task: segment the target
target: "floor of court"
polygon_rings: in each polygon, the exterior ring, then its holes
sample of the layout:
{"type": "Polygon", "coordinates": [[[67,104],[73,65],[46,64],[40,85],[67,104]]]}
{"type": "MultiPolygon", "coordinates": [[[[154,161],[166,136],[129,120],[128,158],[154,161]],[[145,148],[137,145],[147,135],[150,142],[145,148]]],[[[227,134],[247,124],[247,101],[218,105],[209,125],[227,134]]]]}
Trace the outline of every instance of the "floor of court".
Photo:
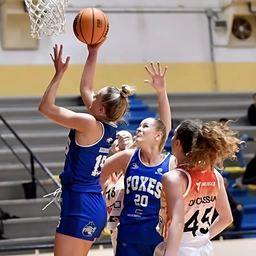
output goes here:
{"type": "MultiPolygon", "coordinates": [[[[253,239],[237,239],[229,240],[217,241],[213,241],[214,255],[215,256],[255,256],[256,254],[256,238],[251,238],[253,239]]],[[[89,252],[88,256],[113,256],[113,254],[112,249],[106,248],[108,249],[102,248],[98,249],[93,249],[89,252]]],[[[35,254],[30,254],[30,256],[38,255],[41,256],[53,256],[53,253],[41,254],[35,252],[35,254]]],[[[21,256],[26,256],[24,255],[18,255],[21,256]]]]}

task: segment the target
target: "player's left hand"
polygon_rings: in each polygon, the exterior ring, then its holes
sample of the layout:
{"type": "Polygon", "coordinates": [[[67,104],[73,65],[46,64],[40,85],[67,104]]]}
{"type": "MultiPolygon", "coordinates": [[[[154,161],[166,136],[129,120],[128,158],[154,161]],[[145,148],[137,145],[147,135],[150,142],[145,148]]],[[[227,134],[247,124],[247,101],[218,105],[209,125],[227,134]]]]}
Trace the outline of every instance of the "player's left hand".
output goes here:
{"type": "Polygon", "coordinates": [[[53,61],[56,72],[56,74],[59,73],[63,73],[67,70],[70,59],[69,55],[64,62],[62,61],[63,45],[60,45],[60,47],[58,51],[58,46],[56,43],[55,46],[53,48],[53,54],[54,55],[50,54],[51,58],[53,61]]]}
{"type": "Polygon", "coordinates": [[[167,90],[166,89],[166,81],[165,77],[167,70],[167,65],[165,68],[163,73],[162,74],[160,62],[157,62],[157,71],[154,64],[152,63],[154,62],[150,62],[151,67],[151,71],[148,66],[145,66],[145,68],[147,72],[150,76],[152,79],[152,81],[148,80],[144,80],[144,82],[149,84],[158,92],[167,90]]]}

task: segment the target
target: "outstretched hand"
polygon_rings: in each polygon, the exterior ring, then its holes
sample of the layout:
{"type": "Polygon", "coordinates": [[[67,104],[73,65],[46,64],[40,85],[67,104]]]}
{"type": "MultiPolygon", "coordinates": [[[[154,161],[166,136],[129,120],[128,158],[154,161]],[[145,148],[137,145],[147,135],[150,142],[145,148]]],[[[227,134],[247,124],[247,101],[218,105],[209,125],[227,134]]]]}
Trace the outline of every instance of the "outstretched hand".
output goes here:
{"type": "Polygon", "coordinates": [[[156,69],[153,63],[154,62],[150,62],[151,68],[152,70],[149,69],[148,66],[145,66],[145,68],[148,73],[152,79],[152,81],[148,80],[144,80],[144,82],[150,84],[157,92],[161,91],[166,90],[166,81],[165,77],[167,70],[167,65],[165,68],[163,73],[162,74],[161,67],[161,66],[159,62],[157,62],[157,71],[156,69]]]}
{"type": "Polygon", "coordinates": [[[60,45],[60,49],[58,51],[58,46],[56,43],[55,46],[53,48],[53,54],[54,55],[50,54],[51,58],[53,61],[55,67],[56,73],[63,73],[67,70],[70,59],[70,56],[67,57],[65,62],[63,64],[62,57],[63,49],[63,45],[60,45]]]}
{"type": "Polygon", "coordinates": [[[105,38],[104,40],[99,43],[91,45],[88,44],[87,46],[89,53],[96,52],[98,52],[99,49],[105,41],[107,39],[105,38]]]}

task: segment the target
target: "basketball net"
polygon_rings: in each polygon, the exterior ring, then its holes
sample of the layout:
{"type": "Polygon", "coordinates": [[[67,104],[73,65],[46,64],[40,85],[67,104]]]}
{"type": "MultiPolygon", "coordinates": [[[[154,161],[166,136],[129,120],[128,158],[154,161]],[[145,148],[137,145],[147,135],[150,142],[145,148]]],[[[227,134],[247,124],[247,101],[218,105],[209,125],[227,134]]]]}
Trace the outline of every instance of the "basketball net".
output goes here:
{"type": "Polygon", "coordinates": [[[46,35],[50,36],[54,34],[58,36],[61,33],[65,32],[66,24],[65,13],[68,2],[68,0],[25,0],[25,4],[26,4],[30,19],[31,25],[30,24],[31,32],[31,36],[34,38],[41,39],[40,32],[46,35]]]}

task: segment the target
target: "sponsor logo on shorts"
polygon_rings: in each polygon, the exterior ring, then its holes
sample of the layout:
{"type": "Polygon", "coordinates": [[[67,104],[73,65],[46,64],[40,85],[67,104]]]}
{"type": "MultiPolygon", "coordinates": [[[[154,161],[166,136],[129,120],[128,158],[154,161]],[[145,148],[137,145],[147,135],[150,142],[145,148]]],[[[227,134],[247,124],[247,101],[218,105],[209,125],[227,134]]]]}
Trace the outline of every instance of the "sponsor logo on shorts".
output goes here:
{"type": "Polygon", "coordinates": [[[82,231],[82,234],[83,236],[92,237],[92,236],[95,232],[96,231],[96,227],[93,221],[90,221],[89,223],[85,225],[82,231]]]}

